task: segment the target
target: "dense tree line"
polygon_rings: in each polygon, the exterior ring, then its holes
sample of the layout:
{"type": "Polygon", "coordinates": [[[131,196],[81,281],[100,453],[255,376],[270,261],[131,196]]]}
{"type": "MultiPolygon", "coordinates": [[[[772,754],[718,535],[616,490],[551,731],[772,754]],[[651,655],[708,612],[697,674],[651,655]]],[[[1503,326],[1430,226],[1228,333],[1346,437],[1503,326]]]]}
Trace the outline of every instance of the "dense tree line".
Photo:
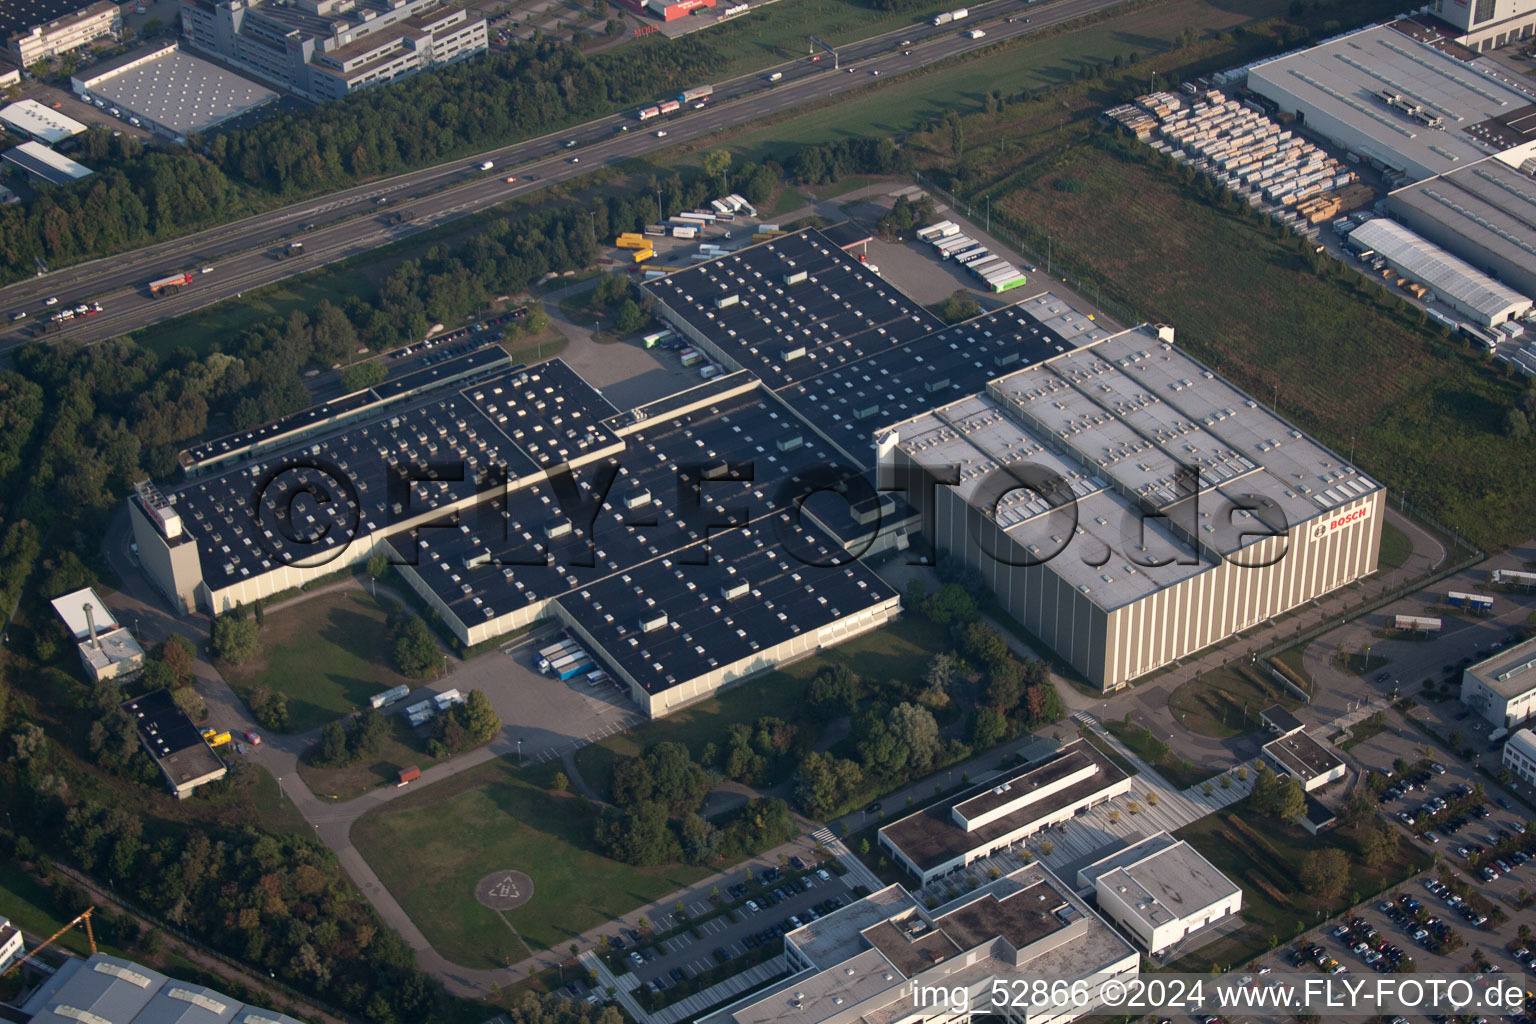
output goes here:
{"type": "Polygon", "coordinates": [[[352,889],[329,851],[306,836],[265,834],[253,828],[226,830],[204,827],[158,828],[150,816],[84,776],[36,724],[26,721],[10,732],[0,773],[5,804],[14,821],[26,822],[32,839],[75,866],[102,879],[153,914],[219,950],[272,973],[286,983],[373,1021],[410,1022],[444,1018],[443,991],[416,968],[409,948],[352,889]]]}
{"type": "Polygon", "coordinates": [[[846,174],[892,174],[910,170],[913,160],[907,151],[899,149],[890,138],[875,138],[855,137],[800,148],[788,162],[786,170],[798,183],[810,185],[833,183],[846,174]]]}
{"type": "Polygon", "coordinates": [[[534,136],[697,83],[723,62],[702,40],[691,37],[587,57],[571,45],[545,39],[355,94],[342,100],[274,117],[205,141],[194,137],[186,149],[145,148],[132,137],[93,127],[84,138],[84,157],[99,172],[83,182],[66,186],[39,186],[36,201],[0,207],[0,276],[9,281],[33,273],[35,258],[57,265],[114,253],[249,214],[298,195],[350,185],[361,179],[400,172],[534,136]]]}

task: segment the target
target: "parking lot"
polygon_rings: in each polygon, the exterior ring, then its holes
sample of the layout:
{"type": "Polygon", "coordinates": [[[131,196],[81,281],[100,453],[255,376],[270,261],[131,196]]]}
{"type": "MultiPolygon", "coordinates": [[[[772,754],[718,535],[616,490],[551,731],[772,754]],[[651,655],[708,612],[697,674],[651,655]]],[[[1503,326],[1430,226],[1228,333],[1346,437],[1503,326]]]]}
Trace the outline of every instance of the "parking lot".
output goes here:
{"type": "MultiPolygon", "coordinates": [[[[749,950],[771,944],[777,953],[783,934],[854,900],[848,880],[824,868],[798,872],[791,863],[788,875],[769,868],[751,882],[743,875],[731,877],[721,891],[722,899],[744,901],[735,909],[698,925],[699,937],[685,931],[656,943],[636,946],[645,937],[630,928],[620,949],[640,983],[659,993],[722,964],[742,958],[749,950]]],[[[691,918],[714,910],[709,900],[699,900],[685,909],[691,918]]],[[[663,934],[677,922],[655,922],[656,929],[663,934]]]]}

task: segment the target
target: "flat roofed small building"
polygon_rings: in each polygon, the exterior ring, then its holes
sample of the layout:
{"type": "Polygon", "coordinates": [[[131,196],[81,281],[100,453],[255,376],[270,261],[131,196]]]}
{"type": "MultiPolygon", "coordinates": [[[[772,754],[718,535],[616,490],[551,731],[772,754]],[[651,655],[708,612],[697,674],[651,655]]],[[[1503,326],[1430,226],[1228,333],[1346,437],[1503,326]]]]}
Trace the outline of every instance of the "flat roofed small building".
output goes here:
{"type": "Polygon", "coordinates": [[[161,770],[175,795],[180,799],[191,796],[199,786],[223,777],[227,772],[227,767],[214,752],[190,718],[176,703],[168,690],[157,690],[124,703],[121,708],[134,722],[142,744],[161,770]]]}
{"type": "Polygon", "coordinates": [[[93,639],[84,640],[77,646],[83,667],[94,681],[127,679],[143,670],[145,653],[132,633],[126,629],[120,628],[100,634],[93,639]]]}
{"type": "Polygon", "coordinates": [[[1278,772],[1290,775],[1302,784],[1305,791],[1310,792],[1344,776],[1347,770],[1345,762],[1320,742],[1301,730],[1296,730],[1267,743],[1262,747],[1263,756],[1278,772]]]}
{"type": "Polygon", "coordinates": [[[87,587],[53,599],[52,606],[63,622],[65,627],[76,640],[85,640],[91,635],[93,626],[96,632],[115,629],[119,624],[106,604],[91,588],[87,587]]]}
{"type": "Polygon", "coordinates": [[[49,184],[62,185],[72,184],[94,174],[92,169],[59,154],[35,141],[27,141],[3,153],[4,159],[25,171],[35,179],[49,184]]]}
{"type": "Polygon", "coordinates": [[[1466,668],[1462,674],[1461,701],[1492,725],[1509,728],[1519,724],[1536,715],[1536,637],[1507,648],[1466,668]]]}
{"type": "Polygon", "coordinates": [[[1389,218],[1377,217],[1359,226],[1349,236],[1347,244],[1357,252],[1372,250],[1400,275],[1429,287],[1436,298],[1478,326],[1489,327],[1521,316],[1532,308],[1532,299],[1509,285],[1495,279],[1389,218]]]}
{"type": "Polygon", "coordinates": [[[1126,930],[1152,955],[1162,954],[1202,928],[1240,911],[1243,891],[1186,842],[1161,832],[1079,871],[1078,879],[1093,884],[1099,910],[1126,930]]]}
{"type": "Polygon", "coordinates": [[[1247,88],[1276,103],[1283,112],[1301,115],[1308,130],[1412,180],[1420,180],[1471,164],[1501,149],[1475,131],[1478,126],[1529,105],[1533,97],[1431,44],[1389,24],[1369,27],[1254,65],[1248,72],[1247,88]]]}
{"type": "Polygon", "coordinates": [[[1516,730],[1510,737],[1503,747],[1502,757],[1503,767],[1507,769],[1517,778],[1529,785],[1536,785],[1536,733],[1529,728],[1516,730]]]}
{"type": "Polygon", "coordinates": [[[907,1024],[914,1021],[965,1021],[971,1013],[998,1012],[1009,1021],[1031,1024],[1064,1024],[1095,1009],[1101,985],[1111,977],[1121,981],[1138,973],[1139,956],[1131,945],[1042,865],[1029,865],[929,911],[900,886],[890,886],[786,935],[784,958],[796,972],[788,978],[703,1018],[704,1024],[907,1024]],[[1030,1011],[1021,1006],[994,1009],[997,985],[1012,992],[1014,983],[1043,976],[1071,987],[1077,982],[1088,997],[1081,1006],[1030,1011]],[[922,991],[943,993],[937,1002],[915,998],[922,991]]]}
{"type": "Polygon", "coordinates": [[[1084,810],[1131,790],[1131,779],[1092,745],[1076,739],[1055,752],[882,827],[878,832],[879,846],[923,883],[959,870],[975,860],[1008,847],[1046,827],[1066,821],[1084,810]]]}
{"type": "Polygon", "coordinates": [[[86,125],[32,99],[24,99],[0,108],[0,119],[18,133],[49,146],[62,142],[86,131],[86,125]]]}

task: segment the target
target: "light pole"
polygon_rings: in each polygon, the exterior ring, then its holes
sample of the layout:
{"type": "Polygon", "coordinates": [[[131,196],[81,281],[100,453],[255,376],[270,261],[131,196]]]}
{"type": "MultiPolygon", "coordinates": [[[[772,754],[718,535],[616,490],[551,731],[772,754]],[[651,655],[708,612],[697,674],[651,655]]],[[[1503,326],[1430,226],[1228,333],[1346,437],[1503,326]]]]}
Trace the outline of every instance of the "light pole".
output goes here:
{"type": "Polygon", "coordinates": [[[664,216],[660,192],[661,191],[657,190],[656,197],[658,212],[658,223],[665,219],[664,216]]]}
{"type": "Polygon", "coordinates": [[[523,738],[519,737],[516,742],[520,768],[524,766],[522,751],[523,738]]]}

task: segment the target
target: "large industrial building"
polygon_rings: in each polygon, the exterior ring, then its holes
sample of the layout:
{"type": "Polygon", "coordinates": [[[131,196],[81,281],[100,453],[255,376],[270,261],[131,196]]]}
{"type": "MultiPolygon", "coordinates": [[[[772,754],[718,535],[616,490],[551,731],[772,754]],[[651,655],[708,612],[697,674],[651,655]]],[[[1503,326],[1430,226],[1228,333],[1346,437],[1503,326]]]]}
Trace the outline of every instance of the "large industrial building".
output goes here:
{"type": "Polygon", "coordinates": [[[784,957],[794,974],[702,1019],[708,1024],[870,1024],[968,1021],[990,1015],[1017,1024],[1064,1024],[1095,1010],[1103,983],[1135,977],[1140,966],[1137,951],[1043,865],[1031,864],[929,911],[900,886],[889,886],[785,935],[784,957]],[[1019,993],[1030,979],[1045,979],[1086,994],[1081,1003],[1031,1005],[1031,998],[999,998],[998,992],[1019,993]]]}
{"type": "Polygon", "coordinates": [[[4,152],[0,157],[24,171],[33,179],[47,184],[66,185],[85,179],[95,173],[92,169],[65,156],[36,141],[27,141],[4,152]]]}
{"type": "Polygon", "coordinates": [[[1174,839],[1168,832],[1159,832],[1077,871],[1078,888],[1093,890],[1098,910],[1133,936],[1136,942],[1154,956],[1165,953],[1208,926],[1238,913],[1242,904],[1242,890],[1185,841],[1174,839]]]}
{"type": "Polygon", "coordinates": [[[292,1018],[269,1009],[249,1005],[213,989],[173,979],[143,965],[98,952],[87,959],[70,958],[39,986],[20,1008],[21,1018],[32,1024],[300,1024],[292,1018]]]}
{"type": "Polygon", "coordinates": [[[1057,751],[886,825],[877,831],[880,849],[911,873],[920,885],[963,870],[969,863],[1009,848],[1043,829],[1068,821],[1084,811],[1130,791],[1132,779],[1089,742],[1077,739],[1057,751]]]}
{"type": "Polygon", "coordinates": [[[94,66],[70,80],[75,92],[121,110],[123,117],[136,116],[145,128],[182,142],[191,134],[205,131],[279,98],[276,92],[183,50],[178,42],[171,41],[94,66]]]}
{"type": "Polygon", "coordinates": [[[1528,170],[1513,165],[1498,156],[1394,191],[1387,198],[1387,213],[1412,231],[1525,296],[1536,297],[1536,175],[1536,157],[1531,158],[1528,170]]]}
{"type": "Polygon", "coordinates": [[[832,449],[745,374],[730,375],[629,413],[621,413],[561,361],[514,369],[494,347],[398,374],[377,387],[275,425],[187,451],[182,465],[195,479],[168,494],[143,485],[129,503],[142,564],[177,608],[223,611],[290,589],[382,550],[464,644],[473,645],[547,617],[562,620],[650,715],[658,717],[736,680],[881,625],[900,610],[897,593],[846,552],[812,514],[795,514],[801,479],[836,461],[832,449]]]}
{"type": "Polygon", "coordinates": [[[1536,714],[1536,637],[1507,648],[1464,669],[1460,698],[1472,711],[1496,727],[1511,728],[1524,722],[1536,714]]]}
{"type": "Polygon", "coordinates": [[[1387,218],[1375,218],[1356,228],[1348,237],[1348,246],[1356,252],[1370,251],[1381,257],[1392,270],[1411,280],[1421,282],[1431,289],[1435,298],[1468,321],[1483,327],[1489,327],[1521,317],[1532,309],[1532,299],[1514,288],[1483,273],[1467,262],[1433,244],[1401,224],[1387,218]]]}
{"type": "Polygon", "coordinates": [[[563,621],[651,715],[662,715],[731,681],[884,623],[900,609],[895,593],[857,559],[927,531],[937,549],[979,568],[1010,612],[1106,690],[1375,570],[1380,487],[1173,348],[1168,328],[1113,332],[1050,292],[948,327],[815,230],[807,229],[647,283],[662,317],[725,367],[713,380],[640,408],[621,412],[560,361],[514,368],[495,346],[397,365],[381,385],[182,453],[187,482],[164,492],[146,483],[128,501],[142,565],[177,610],[224,613],[387,551],[403,564],[405,577],[467,646],[549,617],[563,621]],[[876,481],[876,463],[902,482],[876,481]]]}
{"type": "Polygon", "coordinates": [[[1432,0],[1429,9],[1447,32],[1459,43],[1480,52],[1530,38],[1536,33],[1536,0],[1432,0]]]}
{"type": "Polygon", "coordinates": [[[816,232],[799,232],[645,283],[663,320],[726,368],[750,371],[860,469],[882,465],[883,486],[898,486],[918,514],[896,525],[924,530],[937,550],[979,569],[1007,611],[1106,691],[1375,571],[1381,524],[1381,487],[1173,346],[1171,327],[1143,327],[1114,334],[1049,292],[949,328],[816,232]]]}
{"type": "Polygon", "coordinates": [[[104,37],[116,37],[124,28],[119,4],[109,0],[9,0],[0,5],[0,41],[11,61],[23,67],[48,58],[60,56],[104,37]]]}
{"type": "Polygon", "coordinates": [[[313,100],[332,100],[369,85],[391,81],[431,67],[452,63],[485,51],[488,45],[486,20],[459,7],[441,4],[439,0],[181,0],[183,40],[191,47],[213,55],[265,81],[313,100]]]}
{"type": "Polygon", "coordinates": [[[1463,168],[1501,151],[1536,154],[1536,125],[1529,116],[1536,92],[1523,92],[1480,67],[1415,36],[1416,25],[1395,23],[1367,28],[1253,66],[1248,73],[1247,87],[1300,119],[1307,130],[1411,182],[1463,168]]]}

